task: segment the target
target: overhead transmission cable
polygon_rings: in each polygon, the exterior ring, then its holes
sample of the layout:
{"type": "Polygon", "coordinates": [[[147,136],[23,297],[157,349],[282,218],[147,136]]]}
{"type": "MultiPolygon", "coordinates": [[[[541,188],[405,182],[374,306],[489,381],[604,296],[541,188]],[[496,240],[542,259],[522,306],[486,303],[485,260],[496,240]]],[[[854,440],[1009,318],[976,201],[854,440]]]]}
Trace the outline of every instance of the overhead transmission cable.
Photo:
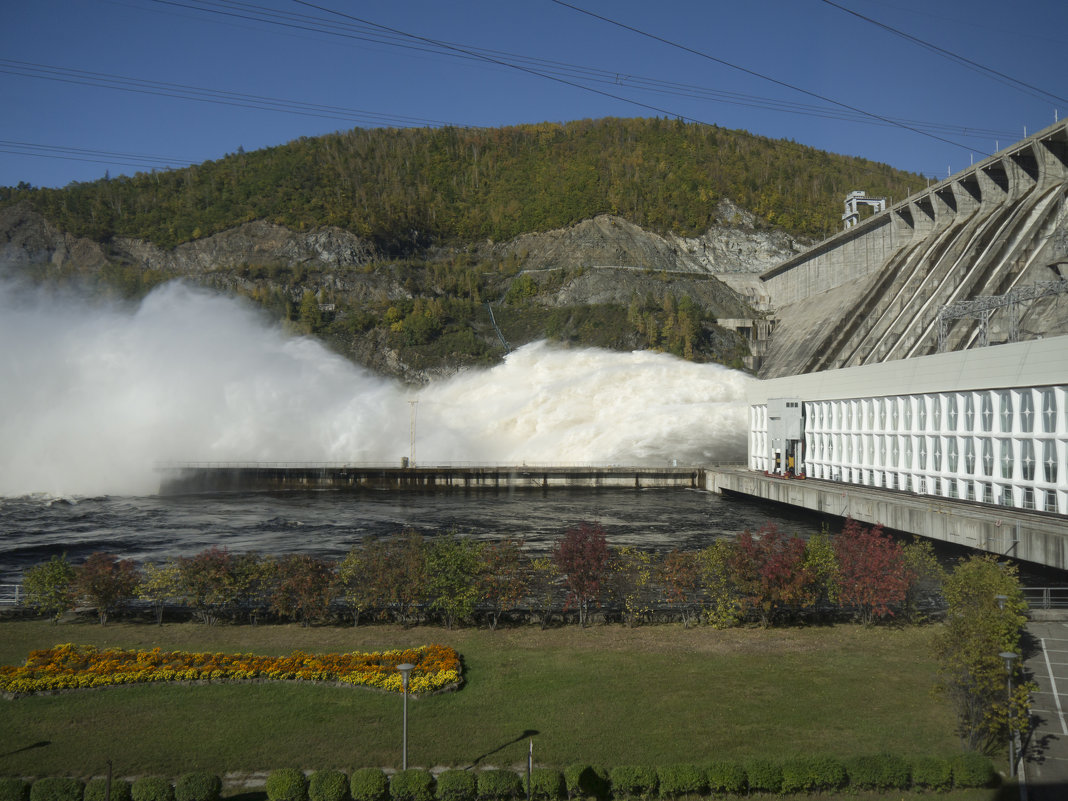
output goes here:
{"type": "Polygon", "coordinates": [[[553,3],[669,46],[744,73],[854,112],[936,140],[970,152],[976,150],[963,144],[893,119],[870,112],[789,83],[724,60],[705,52],[686,46],[619,21],[560,0],[549,0],[553,3]]]}
{"type": "Polygon", "coordinates": [[[841,5],[831,0],[820,0],[825,4],[851,15],[916,44],[923,48],[941,55],[954,62],[991,77],[999,82],[1013,87],[1031,96],[1041,100],[1051,100],[1068,104],[1067,99],[974,61],[954,52],[938,46],[841,5]]]}
{"type": "Polygon", "coordinates": [[[960,136],[986,139],[1013,136],[1013,132],[885,117],[876,119],[869,114],[831,106],[807,104],[654,79],[602,68],[578,65],[418,36],[307,2],[293,1],[325,13],[343,17],[346,22],[273,9],[237,0],[148,0],[152,3],[321,34],[497,65],[529,72],[539,77],[560,81],[569,85],[673,116],[700,121],[614,93],[606,93],[576,81],[587,81],[643,91],[786,113],[893,127],[905,124],[914,130],[950,132],[960,136]]]}

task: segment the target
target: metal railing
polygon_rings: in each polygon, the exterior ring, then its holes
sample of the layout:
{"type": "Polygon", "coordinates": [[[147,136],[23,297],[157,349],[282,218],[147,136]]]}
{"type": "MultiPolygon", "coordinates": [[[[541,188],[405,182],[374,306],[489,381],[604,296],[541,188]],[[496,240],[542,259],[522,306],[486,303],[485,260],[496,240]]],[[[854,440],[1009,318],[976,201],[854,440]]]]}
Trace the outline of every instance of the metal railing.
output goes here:
{"type": "Polygon", "coordinates": [[[0,584],[0,606],[15,606],[19,604],[21,600],[21,584],[0,584]]]}
{"type": "Polygon", "coordinates": [[[1068,609],[1068,587],[1023,587],[1022,593],[1030,608],[1035,609],[1068,609]]]}

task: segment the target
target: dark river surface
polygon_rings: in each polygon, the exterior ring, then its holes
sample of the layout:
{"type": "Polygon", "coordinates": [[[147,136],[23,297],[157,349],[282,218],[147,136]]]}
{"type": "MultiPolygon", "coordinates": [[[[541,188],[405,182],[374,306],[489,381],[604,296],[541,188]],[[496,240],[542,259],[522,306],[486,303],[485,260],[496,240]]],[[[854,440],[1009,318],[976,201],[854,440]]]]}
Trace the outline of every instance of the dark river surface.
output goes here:
{"type": "Polygon", "coordinates": [[[806,535],[819,530],[819,520],[811,515],[721,497],[713,493],[684,489],[557,489],[457,492],[309,492],[229,494],[174,497],[0,498],[0,583],[16,583],[24,569],[64,552],[76,564],[97,550],[140,562],[194,554],[213,545],[238,553],[254,551],[266,554],[307,553],[338,559],[364,537],[387,537],[412,528],[428,536],[451,530],[483,540],[510,537],[523,539],[531,552],[545,551],[571,527],[586,522],[602,524],[611,546],[631,545],[654,550],[699,549],[722,537],[731,537],[772,520],[785,531],[806,535]]]}
{"type": "MultiPolygon", "coordinates": [[[[554,488],[464,492],[337,491],[129,497],[58,498],[41,496],[0,499],[0,585],[17,583],[25,569],[64,552],[75,565],[97,550],[141,562],[194,554],[213,545],[238,553],[255,551],[264,554],[307,553],[337,560],[365,537],[388,537],[412,528],[427,536],[452,531],[482,540],[511,537],[523,540],[529,553],[547,552],[568,528],[585,522],[601,524],[611,546],[632,545],[651,551],[694,550],[772,521],[787,533],[807,536],[821,529],[823,517],[784,506],[726,498],[709,492],[686,489],[598,489],[554,488]]],[[[1065,585],[1065,573],[1023,564],[1019,570],[1025,586],[1065,585]]],[[[946,565],[966,553],[963,549],[934,542],[936,552],[946,565]]],[[[841,521],[830,519],[829,530],[837,534],[841,521]]]]}

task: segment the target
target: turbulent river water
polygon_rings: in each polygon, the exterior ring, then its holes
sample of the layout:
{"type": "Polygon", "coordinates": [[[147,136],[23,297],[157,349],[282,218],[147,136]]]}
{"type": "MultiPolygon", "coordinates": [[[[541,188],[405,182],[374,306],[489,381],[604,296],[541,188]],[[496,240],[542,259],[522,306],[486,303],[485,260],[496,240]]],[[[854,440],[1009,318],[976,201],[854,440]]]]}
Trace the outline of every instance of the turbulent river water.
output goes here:
{"type": "Polygon", "coordinates": [[[61,499],[37,496],[0,499],[0,584],[17,582],[23,570],[63,552],[76,564],[96,550],[141,561],[191,554],[216,544],[233,552],[287,553],[304,552],[335,559],[366,537],[386,537],[412,528],[428,536],[451,530],[483,540],[507,537],[522,538],[531,552],[544,551],[571,526],[588,521],[602,524],[611,546],[628,545],[660,550],[701,548],[719,537],[732,536],[770,520],[786,530],[805,534],[820,528],[812,519],[720,497],[711,493],[680,489],[554,489],[471,493],[325,492],[164,497],[105,497],[61,499]]]}

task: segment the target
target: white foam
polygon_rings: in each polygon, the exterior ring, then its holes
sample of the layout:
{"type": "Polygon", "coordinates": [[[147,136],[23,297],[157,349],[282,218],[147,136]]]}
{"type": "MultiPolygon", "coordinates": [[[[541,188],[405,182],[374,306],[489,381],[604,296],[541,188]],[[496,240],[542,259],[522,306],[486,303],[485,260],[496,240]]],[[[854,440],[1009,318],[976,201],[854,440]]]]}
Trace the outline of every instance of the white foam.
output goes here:
{"type": "Polygon", "coordinates": [[[698,463],[744,456],[744,374],[713,365],[697,365],[662,354],[559,349],[541,342],[522,347],[493,369],[470,371],[415,391],[361,369],[311,339],[290,337],[246,303],[175,282],[156,289],[136,308],[89,306],[82,298],[31,297],[0,283],[0,496],[42,492],[56,495],[149,494],[159,487],[153,465],[161,461],[333,461],[397,463],[410,453],[411,404],[416,404],[416,461],[424,465],[451,462],[533,463],[698,463]]]}

